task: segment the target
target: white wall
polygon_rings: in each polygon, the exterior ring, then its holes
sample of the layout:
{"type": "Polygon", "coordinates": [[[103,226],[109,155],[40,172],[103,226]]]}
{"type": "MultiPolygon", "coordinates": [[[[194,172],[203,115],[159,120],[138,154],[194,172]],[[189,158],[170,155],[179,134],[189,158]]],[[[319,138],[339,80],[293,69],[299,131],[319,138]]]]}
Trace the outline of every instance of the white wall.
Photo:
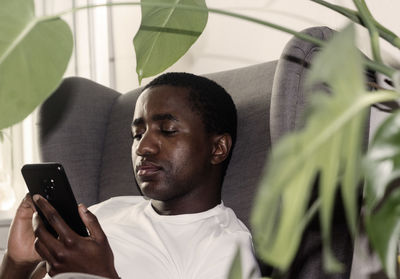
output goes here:
{"type": "MultiPolygon", "coordinates": [[[[277,59],[281,52],[283,47],[291,36],[275,30],[251,23],[221,15],[210,14],[208,25],[200,38],[184,57],[167,71],[187,71],[199,74],[229,69],[277,59]]],[[[324,25],[338,29],[348,22],[346,18],[317,4],[307,0],[208,0],[207,3],[209,7],[226,9],[278,23],[296,30],[301,30],[310,26],[324,25]]],[[[116,44],[116,59],[117,89],[124,92],[137,87],[135,56],[132,45],[132,40],[134,33],[137,29],[140,21],[137,8],[127,7],[114,8],[114,25],[116,44]]],[[[400,2],[391,0],[367,1],[373,13],[384,25],[388,25],[400,35],[400,26],[397,13],[400,9],[400,2]]],[[[360,32],[360,38],[361,42],[360,47],[365,50],[369,49],[368,44],[365,40],[367,32],[360,32]]],[[[338,0],[330,2],[353,8],[351,0],[338,0]]],[[[385,52],[395,53],[394,49],[384,44],[385,52]]],[[[396,57],[400,62],[400,51],[396,51],[396,57]]]]}
{"type": "MultiPolygon", "coordinates": [[[[292,36],[273,29],[226,16],[211,13],[206,29],[199,39],[184,57],[167,71],[186,71],[200,74],[229,69],[278,59],[283,47],[292,36]]],[[[211,8],[227,9],[239,13],[278,23],[298,31],[312,26],[325,25],[338,30],[348,22],[346,18],[309,0],[207,0],[207,5],[211,8]]],[[[80,11],[75,14],[76,30],[72,24],[73,20],[73,15],[68,15],[63,18],[70,23],[76,34],[76,55],[71,60],[67,75],[77,75],[94,79],[105,85],[109,85],[110,81],[107,75],[110,71],[104,67],[99,67],[103,63],[108,63],[107,56],[110,49],[109,31],[105,7],[92,10],[80,11]],[[88,43],[91,29],[92,37],[96,42],[94,54],[90,52],[91,47],[88,43]],[[95,23],[90,26],[88,17],[92,17],[95,23]],[[91,70],[95,65],[98,69],[95,74],[91,70]]],[[[112,8],[112,29],[114,54],[113,58],[115,73],[115,88],[121,92],[125,92],[137,87],[138,83],[135,71],[136,65],[132,39],[140,24],[140,8],[136,6],[120,6],[112,8]]],[[[398,24],[397,13],[400,9],[400,2],[391,0],[366,0],[372,12],[380,22],[400,35],[400,24],[398,24]]],[[[107,0],[82,0],[68,1],[46,0],[36,0],[38,13],[54,13],[71,7],[74,1],[76,6],[81,6],[92,3],[103,3],[107,0]]],[[[383,41],[384,57],[393,56],[400,62],[400,52],[383,41]]],[[[362,28],[358,28],[359,34],[360,48],[368,53],[369,48],[366,33],[362,28]]],[[[334,4],[339,4],[354,9],[352,0],[329,0],[334,4]]],[[[115,0],[112,2],[124,2],[124,0],[115,0]]]]}

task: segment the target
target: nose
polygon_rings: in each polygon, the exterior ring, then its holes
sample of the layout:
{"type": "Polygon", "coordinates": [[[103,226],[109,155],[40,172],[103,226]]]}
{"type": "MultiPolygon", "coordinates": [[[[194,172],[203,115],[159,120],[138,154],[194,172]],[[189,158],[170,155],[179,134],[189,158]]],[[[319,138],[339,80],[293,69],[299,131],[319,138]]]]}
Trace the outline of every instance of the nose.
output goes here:
{"type": "Polygon", "coordinates": [[[140,140],[134,142],[134,146],[136,155],[141,156],[146,156],[150,155],[155,154],[157,153],[159,149],[157,140],[153,133],[146,131],[142,136],[140,140]]]}

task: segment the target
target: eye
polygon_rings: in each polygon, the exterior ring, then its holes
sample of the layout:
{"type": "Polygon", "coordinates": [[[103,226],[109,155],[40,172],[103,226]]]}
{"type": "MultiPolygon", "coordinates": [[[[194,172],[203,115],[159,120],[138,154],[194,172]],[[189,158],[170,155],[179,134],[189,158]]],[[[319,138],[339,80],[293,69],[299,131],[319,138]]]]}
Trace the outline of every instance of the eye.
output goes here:
{"type": "Polygon", "coordinates": [[[177,127],[168,121],[169,122],[164,123],[163,122],[161,126],[160,124],[160,130],[163,135],[169,136],[175,134],[177,131],[178,130],[177,127]]]}
{"type": "Polygon", "coordinates": [[[161,129],[161,132],[165,135],[169,135],[167,136],[175,134],[177,132],[176,130],[166,129],[161,129]]]}

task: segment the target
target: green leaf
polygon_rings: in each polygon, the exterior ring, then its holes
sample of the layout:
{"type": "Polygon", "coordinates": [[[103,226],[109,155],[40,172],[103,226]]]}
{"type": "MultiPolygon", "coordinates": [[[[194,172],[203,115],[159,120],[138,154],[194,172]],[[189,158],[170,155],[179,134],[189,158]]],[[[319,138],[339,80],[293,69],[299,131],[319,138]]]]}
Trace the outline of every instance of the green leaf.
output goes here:
{"type": "Polygon", "coordinates": [[[32,0],[0,0],[0,32],[1,36],[0,43],[0,129],[8,127],[22,120],[28,115],[54,91],[60,82],[72,53],[72,36],[69,26],[59,18],[38,18],[34,16],[34,5],[32,0]]]}
{"type": "Polygon", "coordinates": [[[334,195],[340,183],[349,223],[353,232],[355,232],[357,209],[356,191],[360,176],[359,169],[362,141],[362,133],[365,117],[365,109],[380,98],[396,98],[397,94],[390,93],[376,94],[367,94],[364,89],[363,72],[360,55],[354,44],[354,31],[351,25],[335,36],[314,60],[308,83],[309,85],[324,82],[330,86],[332,94],[320,93],[312,96],[311,107],[304,129],[290,134],[282,139],[273,149],[259,187],[252,214],[252,227],[257,252],[263,260],[283,271],[287,270],[297,251],[304,230],[313,209],[308,207],[311,190],[316,177],[319,173],[321,198],[320,215],[324,246],[324,265],[331,273],[340,270],[342,266],[335,259],[329,246],[334,195]]]}
{"type": "Polygon", "coordinates": [[[364,163],[366,179],[366,204],[368,212],[372,213],[374,209],[381,201],[385,194],[390,183],[400,176],[400,112],[396,112],[396,113],[387,118],[378,128],[371,143],[367,156],[364,163]]]}
{"type": "Polygon", "coordinates": [[[366,227],[368,236],[375,251],[376,251],[389,278],[394,279],[396,278],[397,260],[397,251],[400,235],[400,188],[398,188],[392,191],[379,210],[366,218],[366,227]]]}
{"type": "MultiPolygon", "coordinates": [[[[185,54],[202,33],[206,25],[208,18],[208,12],[199,10],[192,11],[180,9],[175,5],[189,5],[206,8],[205,0],[164,0],[165,3],[169,3],[174,6],[171,8],[159,7],[141,6],[142,16],[141,25],[133,40],[136,54],[137,64],[136,70],[140,82],[143,78],[153,76],[163,71],[172,65],[185,54]]],[[[142,0],[141,3],[156,3],[160,0],[142,0]]]]}
{"type": "Polygon", "coordinates": [[[395,90],[400,93],[400,71],[397,71],[392,77],[395,90]]]}
{"type": "Polygon", "coordinates": [[[376,251],[389,278],[396,278],[397,256],[397,246],[400,236],[400,149],[400,113],[399,111],[387,118],[378,129],[371,144],[365,163],[366,185],[365,189],[366,207],[365,221],[367,233],[374,250],[376,251]]]}
{"type": "Polygon", "coordinates": [[[242,268],[241,257],[240,248],[238,248],[235,255],[229,271],[228,279],[242,279],[242,268]]]}

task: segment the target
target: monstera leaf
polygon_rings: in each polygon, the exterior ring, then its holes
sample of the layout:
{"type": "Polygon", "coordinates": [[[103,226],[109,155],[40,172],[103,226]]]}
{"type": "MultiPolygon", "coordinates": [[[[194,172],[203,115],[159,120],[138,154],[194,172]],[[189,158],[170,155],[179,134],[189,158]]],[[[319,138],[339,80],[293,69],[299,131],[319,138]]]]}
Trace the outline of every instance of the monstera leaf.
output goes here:
{"type": "Polygon", "coordinates": [[[228,277],[228,279],[242,279],[242,269],[241,256],[240,249],[237,249],[237,251],[232,262],[229,272],[228,277]]]}
{"type": "MultiPolygon", "coordinates": [[[[140,27],[134,38],[134,45],[136,53],[137,65],[136,71],[140,82],[145,77],[153,76],[163,71],[175,63],[181,57],[182,57],[202,33],[206,25],[208,18],[208,12],[199,10],[191,11],[184,9],[179,9],[177,5],[193,6],[206,8],[205,0],[164,0],[165,4],[171,4],[173,7],[162,7],[142,5],[142,18],[140,27]]],[[[142,0],[141,3],[155,3],[160,2],[159,0],[142,0]]]]}
{"type": "Polygon", "coordinates": [[[296,253],[304,230],[312,215],[319,209],[324,247],[324,263],[327,270],[332,272],[341,270],[342,266],[333,256],[330,247],[330,239],[331,223],[335,192],[337,192],[340,185],[349,225],[353,233],[356,228],[357,207],[356,191],[359,183],[362,139],[366,108],[371,104],[381,100],[396,98],[397,94],[385,92],[367,93],[364,89],[363,70],[360,55],[353,42],[355,36],[353,26],[349,26],[334,37],[315,59],[309,78],[309,85],[323,82],[328,84],[333,93],[316,92],[312,99],[310,111],[304,129],[284,137],[273,149],[268,161],[266,169],[260,183],[252,214],[252,225],[254,238],[258,253],[263,260],[284,271],[288,268],[296,253]],[[319,199],[309,208],[311,188],[319,174],[319,199]]]}
{"type": "Polygon", "coordinates": [[[365,163],[366,183],[366,208],[365,221],[367,233],[374,250],[376,251],[389,278],[396,278],[397,254],[397,247],[400,237],[400,133],[400,112],[397,112],[386,120],[378,129],[371,144],[365,163]]]}
{"type": "Polygon", "coordinates": [[[54,91],[60,82],[72,53],[72,35],[69,27],[64,21],[57,17],[51,18],[39,18],[34,16],[34,5],[32,0],[0,0],[0,32],[1,36],[0,43],[0,130],[10,126],[22,120],[28,115],[54,91]]]}

